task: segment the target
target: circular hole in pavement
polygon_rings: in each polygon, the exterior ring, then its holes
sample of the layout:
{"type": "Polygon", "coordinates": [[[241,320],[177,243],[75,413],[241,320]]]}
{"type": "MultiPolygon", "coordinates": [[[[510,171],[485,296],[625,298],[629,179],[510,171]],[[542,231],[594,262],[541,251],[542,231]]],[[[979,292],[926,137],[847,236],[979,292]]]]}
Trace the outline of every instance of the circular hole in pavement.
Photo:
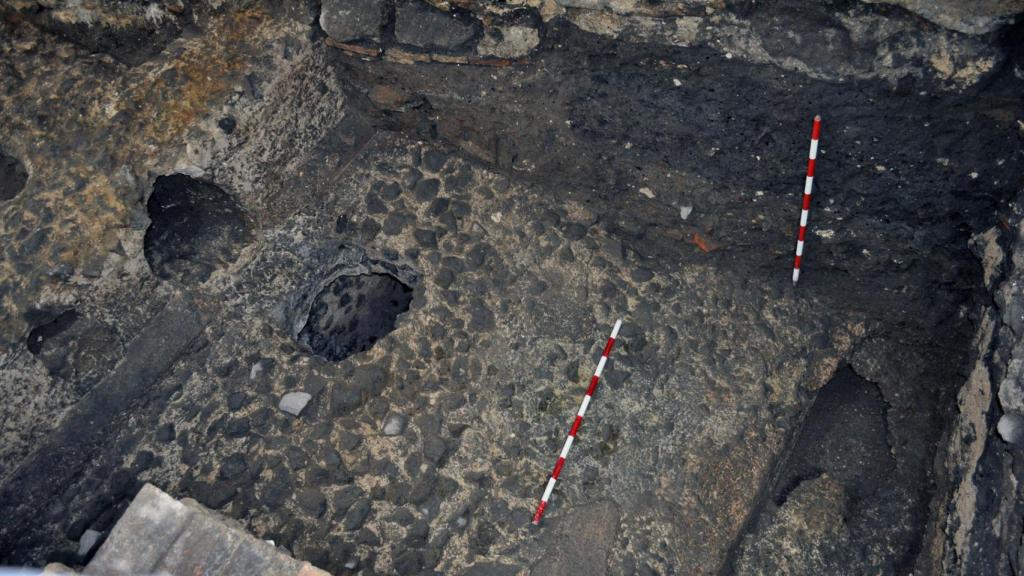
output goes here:
{"type": "Polygon", "coordinates": [[[334,361],[340,361],[352,355],[368,350],[379,340],[393,330],[398,316],[409,309],[413,296],[413,288],[389,274],[385,273],[369,273],[338,277],[316,296],[311,308],[305,325],[298,335],[298,340],[309,347],[315,354],[334,361]]]}
{"type": "Polygon", "coordinates": [[[183,174],[157,177],[147,204],[147,211],[151,221],[144,238],[144,253],[151,269],[159,278],[176,280],[185,283],[196,283],[205,281],[213,271],[227,266],[236,259],[242,246],[251,239],[249,224],[242,209],[235,198],[213,183],[199,180],[183,174]]]}

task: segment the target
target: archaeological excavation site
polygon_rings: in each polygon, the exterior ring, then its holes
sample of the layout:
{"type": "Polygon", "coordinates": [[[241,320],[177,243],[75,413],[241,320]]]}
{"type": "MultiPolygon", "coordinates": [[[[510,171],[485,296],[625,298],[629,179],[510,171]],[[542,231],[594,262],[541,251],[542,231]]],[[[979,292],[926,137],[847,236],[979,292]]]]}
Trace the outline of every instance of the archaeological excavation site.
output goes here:
{"type": "Polygon", "coordinates": [[[105,576],[397,575],[514,576],[1022,575],[1024,563],[1024,0],[0,0],[0,573],[105,576]]]}

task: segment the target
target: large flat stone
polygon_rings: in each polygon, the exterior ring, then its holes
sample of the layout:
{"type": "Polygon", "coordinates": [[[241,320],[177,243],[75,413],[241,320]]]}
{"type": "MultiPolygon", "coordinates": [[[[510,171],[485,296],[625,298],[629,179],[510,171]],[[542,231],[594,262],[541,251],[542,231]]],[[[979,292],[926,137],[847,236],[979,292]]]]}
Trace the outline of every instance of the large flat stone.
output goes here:
{"type": "Polygon", "coordinates": [[[312,576],[327,576],[324,572],[305,562],[287,556],[270,544],[226,523],[219,517],[194,503],[179,502],[152,485],[146,484],[137,495],[93,560],[84,570],[83,574],[101,576],[131,576],[141,574],[158,574],[172,576],[192,576],[196,574],[221,574],[230,575],[261,574],[312,576]]]}
{"type": "Polygon", "coordinates": [[[437,9],[419,0],[405,0],[397,4],[396,11],[395,38],[401,43],[425,49],[451,51],[460,48],[474,37],[480,27],[478,22],[470,22],[460,19],[453,13],[447,13],[437,9]]]}
{"type": "Polygon", "coordinates": [[[351,42],[361,40],[379,41],[381,29],[384,23],[385,11],[384,4],[379,0],[324,0],[321,7],[320,24],[327,35],[338,42],[351,42]]]}

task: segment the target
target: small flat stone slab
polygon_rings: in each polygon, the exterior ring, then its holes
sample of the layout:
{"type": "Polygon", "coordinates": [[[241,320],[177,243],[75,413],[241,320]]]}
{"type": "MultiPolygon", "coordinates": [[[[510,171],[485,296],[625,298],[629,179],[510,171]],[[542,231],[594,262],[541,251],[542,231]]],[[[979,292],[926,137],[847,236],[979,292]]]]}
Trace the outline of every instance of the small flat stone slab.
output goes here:
{"type": "Polygon", "coordinates": [[[287,413],[295,416],[299,416],[313,396],[306,392],[291,392],[284,395],[281,399],[278,408],[287,413]]]}
{"type": "Polygon", "coordinates": [[[385,420],[383,428],[383,433],[387,436],[396,436],[402,434],[405,428],[406,420],[404,415],[392,413],[385,420]]]}
{"type": "Polygon", "coordinates": [[[80,539],[77,554],[79,558],[86,558],[91,553],[98,543],[103,533],[93,529],[87,529],[82,535],[80,539]]]}

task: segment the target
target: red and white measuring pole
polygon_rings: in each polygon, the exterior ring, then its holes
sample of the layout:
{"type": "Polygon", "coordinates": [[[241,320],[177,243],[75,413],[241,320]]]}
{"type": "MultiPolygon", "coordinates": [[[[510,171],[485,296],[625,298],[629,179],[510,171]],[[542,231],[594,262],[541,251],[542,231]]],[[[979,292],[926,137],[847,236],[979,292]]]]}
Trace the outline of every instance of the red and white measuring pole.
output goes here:
{"type": "Polygon", "coordinates": [[[600,380],[623,321],[617,320],[610,336],[607,341],[596,369],[567,437],[547,484],[544,492],[533,517],[532,522],[535,526],[539,524],[574,440],[590,402],[600,380]]]}
{"type": "Polygon", "coordinates": [[[802,199],[802,207],[800,225],[792,276],[793,284],[796,285],[799,279],[801,262],[804,246],[809,213],[819,138],[821,118],[819,114],[814,117],[805,187],[802,199]]]}

